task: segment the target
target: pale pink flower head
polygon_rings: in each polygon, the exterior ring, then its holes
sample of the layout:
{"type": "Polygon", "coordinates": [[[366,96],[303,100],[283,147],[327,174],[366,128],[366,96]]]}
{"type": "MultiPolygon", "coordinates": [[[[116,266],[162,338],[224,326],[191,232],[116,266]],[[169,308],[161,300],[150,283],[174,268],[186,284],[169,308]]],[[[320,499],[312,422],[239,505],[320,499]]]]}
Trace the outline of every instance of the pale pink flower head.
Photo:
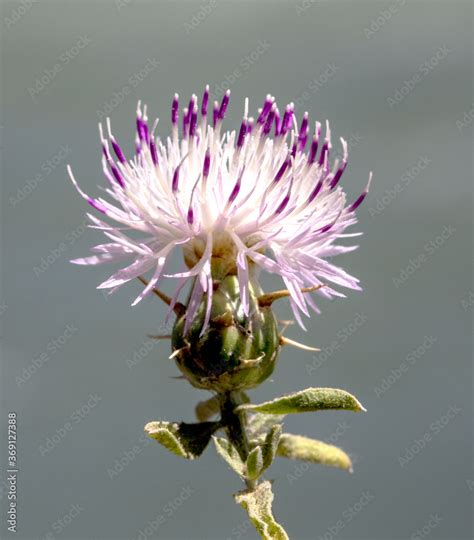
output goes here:
{"type": "Polygon", "coordinates": [[[308,113],[304,114],[300,122],[296,120],[293,104],[288,104],[281,115],[272,96],[268,95],[255,120],[249,116],[247,99],[242,123],[237,131],[223,132],[223,123],[229,102],[230,90],[210,111],[208,86],[200,103],[194,94],[182,113],[180,122],[178,94],[174,96],[171,109],[171,135],[164,139],[156,135],[158,120],[149,128],[146,108],[138,104],[136,124],[136,153],[132,159],[127,159],[112,133],[108,118],[105,132],[100,125],[103,170],[108,183],[105,191],[108,197],[91,198],[81,190],[68,166],[69,173],[76,188],[100,216],[88,214],[92,227],[102,230],[109,242],[94,247],[92,256],[71,261],[80,265],[111,263],[127,264],[97,287],[114,290],[129,281],[150,272],[149,282],[132,304],[137,304],[166,278],[174,279],[178,284],[169,310],[177,303],[186,283],[192,282],[186,315],[188,329],[204,296],[209,316],[214,282],[228,274],[237,274],[243,309],[247,315],[249,307],[249,282],[262,269],[280,276],[291,294],[290,301],[296,318],[302,326],[301,313],[309,316],[308,305],[318,311],[312,297],[301,292],[301,288],[326,284],[315,293],[324,297],[345,296],[331,285],[359,289],[358,280],[328,260],[336,255],[354,250],[357,246],[336,245],[339,239],[358,235],[345,233],[346,229],[357,222],[355,211],[367,194],[371,178],[363,192],[354,202],[348,203],[339,182],[349,160],[347,142],[341,139],[342,159],[331,162],[331,132],[327,121],[323,139],[320,122],[316,122],[311,137],[308,113]],[[183,250],[185,265],[174,273],[168,262],[170,255],[176,247],[183,250]]]}

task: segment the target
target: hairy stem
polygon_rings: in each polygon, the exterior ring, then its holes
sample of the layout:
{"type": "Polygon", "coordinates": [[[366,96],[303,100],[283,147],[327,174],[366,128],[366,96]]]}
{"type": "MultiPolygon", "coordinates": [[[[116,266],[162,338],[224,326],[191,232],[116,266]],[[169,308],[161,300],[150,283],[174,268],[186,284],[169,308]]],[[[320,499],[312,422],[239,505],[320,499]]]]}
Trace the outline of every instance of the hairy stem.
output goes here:
{"type": "MultiPolygon", "coordinates": [[[[236,407],[244,402],[243,397],[239,392],[227,392],[219,395],[221,416],[221,422],[227,433],[229,439],[232,444],[237,450],[243,462],[246,462],[249,452],[249,443],[246,428],[246,411],[235,412],[236,407]]],[[[255,480],[246,480],[247,488],[254,489],[256,484],[255,480]]]]}

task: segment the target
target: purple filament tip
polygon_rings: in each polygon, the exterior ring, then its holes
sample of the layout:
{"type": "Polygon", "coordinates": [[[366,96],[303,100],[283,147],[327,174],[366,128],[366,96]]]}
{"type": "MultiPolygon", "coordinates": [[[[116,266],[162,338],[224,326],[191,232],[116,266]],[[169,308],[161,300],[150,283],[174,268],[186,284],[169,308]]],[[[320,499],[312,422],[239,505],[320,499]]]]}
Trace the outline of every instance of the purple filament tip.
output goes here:
{"type": "Polygon", "coordinates": [[[266,119],[266,121],[263,129],[263,133],[265,136],[268,135],[271,129],[275,115],[275,107],[272,107],[272,108],[266,119]]]}
{"type": "Polygon", "coordinates": [[[303,118],[300,128],[298,139],[299,143],[299,147],[301,151],[303,150],[306,145],[307,140],[308,124],[308,114],[309,113],[305,112],[303,118]]]}
{"type": "Polygon", "coordinates": [[[204,118],[207,114],[207,110],[209,97],[209,86],[207,85],[204,92],[202,100],[201,109],[201,113],[204,118]]]}
{"type": "Polygon", "coordinates": [[[155,142],[152,138],[150,141],[150,151],[153,163],[156,167],[158,164],[158,158],[156,146],[155,142]]]}
{"type": "Polygon", "coordinates": [[[237,197],[240,191],[241,183],[242,178],[245,170],[245,168],[243,168],[232,191],[227,204],[231,204],[237,197]]]}
{"type": "Polygon", "coordinates": [[[188,128],[190,117],[188,108],[184,108],[183,113],[182,128],[183,132],[183,136],[186,137],[187,136],[188,128]]]}
{"type": "Polygon", "coordinates": [[[120,147],[115,140],[115,139],[112,138],[111,141],[112,146],[115,153],[118,159],[121,163],[125,163],[126,161],[126,159],[120,147]]]}
{"type": "Polygon", "coordinates": [[[217,122],[219,111],[219,104],[216,100],[214,103],[213,110],[213,127],[215,127],[217,122]]]}
{"type": "Polygon", "coordinates": [[[326,139],[322,147],[318,162],[318,163],[321,167],[325,162],[326,156],[328,152],[329,148],[329,143],[326,139]]]}
{"type": "Polygon", "coordinates": [[[195,103],[190,119],[189,135],[192,137],[195,135],[197,120],[198,108],[196,104],[195,103]]]}
{"type": "Polygon", "coordinates": [[[227,90],[224,96],[223,96],[221,104],[219,109],[218,116],[219,120],[223,120],[225,116],[226,111],[230,98],[230,90],[227,90]]]}
{"type": "Polygon", "coordinates": [[[280,134],[285,135],[291,128],[293,120],[293,107],[291,104],[286,107],[281,126],[280,134]]]}
{"type": "Polygon", "coordinates": [[[105,207],[98,201],[94,199],[90,198],[88,198],[87,201],[93,208],[100,212],[104,214],[107,214],[107,211],[105,207]]]}
{"type": "Polygon", "coordinates": [[[173,175],[172,184],[172,190],[174,194],[177,191],[179,182],[179,178],[180,166],[178,165],[175,170],[173,175]]]}
{"type": "Polygon", "coordinates": [[[287,157],[280,167],[276,175],[275,174],[274,183],[275,183],[279,182],[283,176],[290,162],[290,159],[288,158],[287,157]]]}
{"type": "Polygon", "coordinates": [[[244,118],[241,124],[240,130],[238,135],[237,144],[237,148],[241,148],[243,145],[247,131],[247,120],[244,118]]]}
{"type": "Polygon", "coordinates": [[[192,207],[190,206],[187,213],[187,222],[190,226],[193,223],[194,215],[192,207]]]}
{"type": "Polygon", "coordinates": [[[207,178],[209,174],[210,168],[211,158],[209,149],[207,149],[206,152],[204,160],[203,169],[203,176],[207,178]]]}
{"type": "Polygon", "coordinates": [[[257,119],[257,123],[260,124],[264,124],[267,117],[272,107],[273,103],[273,98],[269,95],[267,95],[266,99],[263,106],[257,119]]]}
{"type": "Polygon", "coordinates": [[[319,143],[318,137],[315,135],[313,138],[308,156],[308,164],[312,165],[315,162],[319,143]]]}
{"type": "Polygon", "coordinates": [[[280,133],[281,129],[282,121],[278,107],[275,112],[275,136],[277,137],[280,133]]]}
{"type": "Polygon", "coordinates": [[[139,116],[138,118],[137,116],[136,123],[136,127],[138,136],[140,141],[146,140],[145,139],[145,135],[144,124],[139,116]]]}
{"type": "Polygon", "coordinates": [[[254,120],[252,117],[248,119],[247,124],[247,134],[251,134],[252,130],[253,130],[254,120]]]}
{"type": "Polygon", "coordinates": [[[125,183],[118,169],[113,163],[114,162],[109,162],[109,164],[111,168],[112,173],[116,180],[119,185],[123,188],[125,187],[125,183]]]}
{"type": "Polygon", "coordinates": [[[333,189],[338,183],[343,174],[347,164],[347,162],[343,162],[339,167],[329,185],[330,189],[333,189]]]}
{"type": "Polygon", "coordinates": [[[178,122],[179,112],[179,98],[178,94],[175,94],[173,99],[171,111],[171,121],[173,126],[176,126],[178,122]]]}
{"type": "Polygon", "coordinates": [[[296,156],[297,148],[297,142],[294,142],[291,150],[291,156],[294,158],[296,156]]]}
{"type": "Polygon", "coordinates": [[[372,178],[372,173],[370,173],[369,180],[367,185],[365,189],[359,197],[347,208],[347,212],[352,212],[356,210],[367,196],[372,178]]]}
{"type": "Polygon", "coordinates": [[[103,154],[108,161],[111,160],[111,159],[107,146],[105,142],[103,142],[102,145],[102,150],[103,154]]]}
{"type": "Polygon", "coordinates": [[[311,193],[308,199],[308,204],[310,204],[316,197],[322,188],[323,182],[322,180],[319,180],[315,187],[311,193]]]}

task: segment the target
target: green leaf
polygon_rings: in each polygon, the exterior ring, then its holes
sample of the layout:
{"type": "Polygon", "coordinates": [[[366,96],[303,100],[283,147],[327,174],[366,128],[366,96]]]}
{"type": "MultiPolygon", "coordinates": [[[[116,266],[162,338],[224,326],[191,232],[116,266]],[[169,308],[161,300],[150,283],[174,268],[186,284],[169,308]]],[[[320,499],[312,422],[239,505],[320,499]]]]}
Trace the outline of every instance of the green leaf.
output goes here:
{"type": "Polygon", "coordinates": [[[289,540],[288,536],[282,527],[276,522],[272,512],[272,502],[274,497],[272,491],[270,481],[265,481],[257,485],[254,490],[247,490],[239,492],[234,495],[236,502],[244,508],[247,512],[251,521],[263,540],[289,540]]]}
{"type": "Polygon", "coordinates": [[[218,453],[236,473],[245,479],[246,473],[246,469],[245,465],[239,455],[237,450],[227,439],[218,437],[213,437],[214,442],[218,453]]]}
{"type": "Polygon", "coordinates": [[[247,478],[252,480],[258,478],[271,464],[277,452],[278,445],[282,429],[282,425],[278,424],[279,425],[273,425],[271,429],[267,432],[266,436],[260,436],[259,439],[251,441],[251,445],[252,449],[247,460],[247,478]],[[258,469],[252,461],[258,459],[258,469]]]}
{"type": "Polygon", "coordinates": [[[271,401],[258,404],[244,404],[237,407],[238,412],[244,410],[254,412],[259,412],[269,414],[285,414],[307,412],[323,410],[337,409],[350,410],[356,412],[365,411],[365,409],[356,398],[344,390],[329,388],[308,388],[308,389],[277,398],[271,401]]]}
{"type": "Polygon", "coordinates": [[[247,426],[249,438],[254,439],[258,439],[266,435],[270,429],[277,424],[278,424],[284,419],[284,415],[270,415],[258,413],[254,413],[249,416],[247,422],[247,426]]]}
{"type": "Polygon", "coordinates": [[[200,401],[196,406],[195,411],[197,419],[201,422],[204,422],[219,412],[220,405],[217,396],[214,396],[204,401],[200,401]]]}
{"type": "Polygon", "coordinates": [[[277,424],[279,425],[274,425],[268,433],[262,445],[263,468],[262,472],[270,466],[276,454],[280,439],[282,431],[282,424],[277,424]]]}
{"type": "Polygon", "coordinates": [[[212,435],[221,425],[217,422],[204,422],[195,424],[179,423],[173,423],[161,421],[155,421],[147,424],[144,429],[147,434],[152,438],[156,440],[171,452],[183,458],[192,460],[200,456],[209,442],[212,435]]]}
{"type": "Polygon", "coordinates": [[[262,449],[260,446],[256,446],[249,454],[246,463],[246,477],[251,480],[255,480],[262,474],[263,470],[263,464],[262,449]]]}
{"type": "Polygon", "coordinates": [[[281,437],[278,446],[277,455],[286,458],[305,461],[345,469],[352,473],[352,463],[350,457],[341,449],[335,446],[324,443],[324,442],[297,435],[283,433],[281,437]]]}

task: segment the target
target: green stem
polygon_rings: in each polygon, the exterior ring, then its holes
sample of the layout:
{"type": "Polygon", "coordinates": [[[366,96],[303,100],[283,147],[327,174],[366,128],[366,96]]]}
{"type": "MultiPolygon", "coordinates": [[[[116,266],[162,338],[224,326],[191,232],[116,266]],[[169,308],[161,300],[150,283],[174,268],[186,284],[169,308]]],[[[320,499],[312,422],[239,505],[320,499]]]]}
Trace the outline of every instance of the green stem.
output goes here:
{"type": "MultiPolygon", "coordinates": [[[[246,430],[246,426],[247,420],[245,411],[235,412],[236,407],[244,402],[242,394],[238,392],[227,392],[219,395],[221,415],[221,421],[226,430],[229,440],[237,450],[244,464],[249,456],[249,442],[246,430]]],[[[255,480],[246,480],[247,488],[254,489],[256,484],[255,480]]]]}

